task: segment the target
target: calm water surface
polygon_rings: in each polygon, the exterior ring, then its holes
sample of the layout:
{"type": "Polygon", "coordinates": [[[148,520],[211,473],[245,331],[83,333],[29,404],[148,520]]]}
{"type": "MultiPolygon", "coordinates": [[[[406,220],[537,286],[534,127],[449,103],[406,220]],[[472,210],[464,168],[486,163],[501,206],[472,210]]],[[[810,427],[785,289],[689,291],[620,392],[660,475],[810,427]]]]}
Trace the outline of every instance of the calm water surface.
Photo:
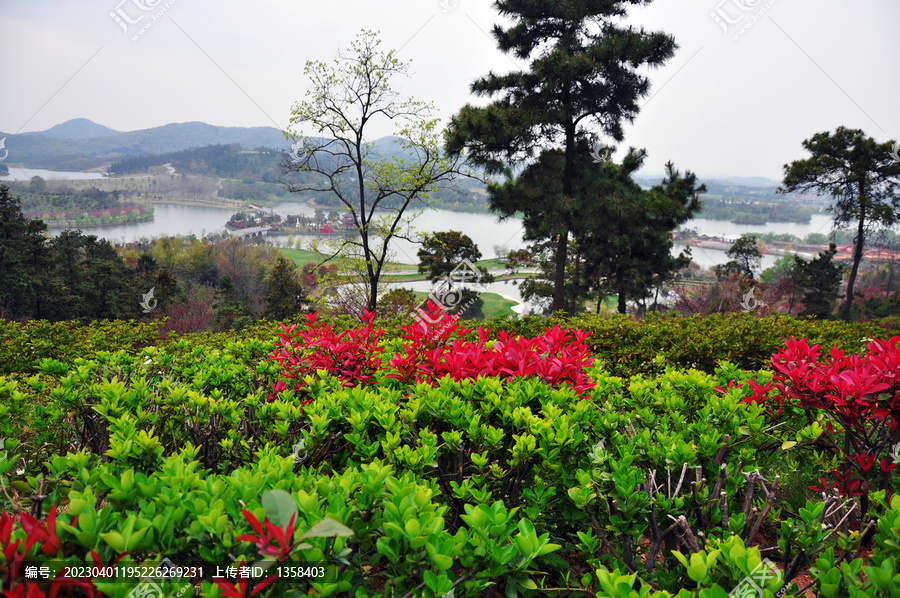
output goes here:
{"type": "MultiPolygon", "coordinates": [[[[108,227],[87,227],[82,229],[85,234],[93,234],[114,242],[131,242],[143,238],[151,238],[168,235],[199,236],[222,231],[233,210],[218,208],[159,204],[155,207],[155,219],[150,222],[108,227]]],[[[402,231],[403,236],[411,236],[416,233],[457,230],[471,237],[485,258],[496,257],[498,249],[514,250],[524,248],[522,221],[513,217],[501,222],[496,216],[489,214],[476,214],[430,209],[418,215],[410,228],[402,231]]],[[[727,221],[695,219],[685,225],[707,235],[733,237],[745,233],[790,233],[802,238],[811,233],[830,233],[832,218],[826,214],[813,215],[810,224],[784,223],[771,223],[765,226],[737,225],[727,221]]],[[[407,264],[418,264],[418,245],[401,239],[394,239],[390,245],[396,262],[407,264]]],[[[692,259],[704,267],[725,263],[728,259],[723,251],[693,247],[691,251],[692,259]]],[[[316,209],[301,202],[288,202],[275,206],[275,211],[284,214],[314,215],[316,209]]],[[[274,235],[266,238],[271,244],[285,245],[288,235],[274,235]]],[[[313,235],[299,235],[302,247],[307,247],[312,241],[324,237],[313,235]]],[[[763,257],[763,268],[771,266],[778,257],[767,255],[763,257]]],[[[672,252],[676,254],[684,249],[684,245],[675,245],[672,252]]],[[[60,229],[53,229],[57,235],[60,229]]]]}

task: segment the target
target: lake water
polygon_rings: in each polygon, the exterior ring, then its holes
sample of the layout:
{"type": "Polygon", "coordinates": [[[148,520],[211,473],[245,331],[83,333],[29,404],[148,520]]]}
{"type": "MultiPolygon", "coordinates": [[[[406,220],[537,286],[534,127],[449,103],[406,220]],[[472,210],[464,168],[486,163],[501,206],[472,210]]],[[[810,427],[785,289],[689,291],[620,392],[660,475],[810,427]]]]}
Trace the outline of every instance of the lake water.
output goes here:
{"type": "MultiPolygon", "coordinates": [[[[159,204],[155,207],[155,219],[150,222],[108,227],[90,227],[82,229],[85,234],[93,234],[114,242],[130,242],[140,239],[169,235],[198,236],[221,231],[232,214],[232,210],[205,207],[159,204]]],[[[501,222],[492,214],[474,214],[441,210],[429,210],[422,213],[415,219],[412,229],[402,231],[404,235],[420,232],[458,230],[471,237],[485,258],[496,257],[498,248],[513,250],[525,247],[521,220],[512,218],[501,222]]],[[[809,224],[785,223],[772,223],[763,226],[737,225],[726,221],[695,219],[684,225],[711,236],[738,236],[742,233],[790,233],[802,238],[811,233],[830,233],[832,220],[828,214],[815,214],[809,224]]],[[[724,263],[728,260],[724,251],[692,247],[691,258],[704,268],[724,263]]],[[[396,239],[391,244],[397,263],[418,264],[417,245],[404,240],[396,239]]],[[[316,209],[299,201],[280,204],[274,208],[278,213],[313,215],[316,209]]],[[[284,245],[287,240],[287,235],[267,236],[269,243],[284,245]]],[[[779,256],[764,255],[762,268],[770,267],[779,256]]],[[[300,235],[303,248],[321,236],[300,235]]],[[[672,252],[678,254],[685,246],[676,244],[672,252]]]]}
{"type": "MultiPolygon", "coordinates": [[[[154,204],[154,220],[134,224],[103,227],[85,227],[81,229],[84,234],[97,236],[115,243],[133,242],[143,238],[151,239],[162,236],[189,236],[193,234],[200,238],[207,234],[224,230],[225,224],[234,212],[230,210],[208,207],[186,206],[170,204],[154,204]]],[[[57,235],[63,229],[51,228],[51,234],[57,235]]]]}
{"type": "Polygon", "coordinates": [[[103,178],[103,174],[99,173],[85,172],[73,172],[53,171],[37,169],[32,169],[9,166],[9,175],[0,175],[0,183],[8,181],[27,181],[36,175],[48,180],[55,179],[79,180],[92,179],[98,179],[103,178]]]}

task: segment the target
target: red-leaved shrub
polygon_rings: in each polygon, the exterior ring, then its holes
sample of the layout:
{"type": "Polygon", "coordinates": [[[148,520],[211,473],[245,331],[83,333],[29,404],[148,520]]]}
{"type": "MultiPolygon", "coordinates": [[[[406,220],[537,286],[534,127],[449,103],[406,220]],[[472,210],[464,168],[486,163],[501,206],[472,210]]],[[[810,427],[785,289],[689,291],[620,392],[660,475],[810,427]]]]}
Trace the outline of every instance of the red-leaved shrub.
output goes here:
{"type": "Polygon", "coordinates": [[[596,385],[583,371],[592,365],[593,360],[584,341],[590,334],[579,330],[573,332],[557,327],[552,329],[546,328],[542,335],[531,339],[509,335],[506,331],[499,331],[497,340],[489,344],[487,331],[482,327],[478,328],[478,340],[472,344],[462,337],[472,330],[459,328],[457,317],[446,314],[430,301],[418,322],[403,327],[405,355],[396,354],[388,363],[395,371],[386,376],[408,383],[433,382],[449,374],[454,380],[475,379],[480,375],[502,378],[536,376],[552,386],[569,385],[581,396],[596,385]]]}
{"type": "Polygon", "coordinates": [[[282,326],[284,333],[279,335],[278,346],[268,359],[281,363],[281,379],[272,387],[274,392],[269,394],[269,401],[273,400],[276,394],[286,389],[289,381],[295,381],[294,391],[305,387],[304,377],[319,370],[324,370],[342,381],[345,387],[374,383],[374,373],[381,367],[380,353],[385,349],[378,346],[378,340],[384,334],[384,330],[375,330],[373,321],[376,314],[366,311],[361,318],[367,325],[336,334],[332,325],[316,324],[316,314],[305,315],[308,321],[305,329],[294,332],[296,325],[282,326]]]}
{"type": "Polygon", "coordinates": [[[834,346],[828,357],[820,361],[819,345],[809,346],[806,340],[792,338],[785,343],[785,348],[774,354],[771,361],[775,374],[773,381],[763,386],[751,382],[752,395],[744,401],[773,405],[773,414],[778,418],[786,405],[795,405],[805,410],[810,421],[816,420],[816,411],[826,413],[826,434],[818,442],[842,458],[845,464],[842,470],[834,473],[835,480],[829,484],[824,477],[820,479],[822,487],[809,487],[820,492],[836,488],[844,494],[863,497],[863,510],[867,507],[869,490],[888,488],[888,479],[896,465],[893,461],[900,438],[900,360],[899,335],[888,340],[874,339],[869,342],[865,355],[846,355],[834,346]]]}

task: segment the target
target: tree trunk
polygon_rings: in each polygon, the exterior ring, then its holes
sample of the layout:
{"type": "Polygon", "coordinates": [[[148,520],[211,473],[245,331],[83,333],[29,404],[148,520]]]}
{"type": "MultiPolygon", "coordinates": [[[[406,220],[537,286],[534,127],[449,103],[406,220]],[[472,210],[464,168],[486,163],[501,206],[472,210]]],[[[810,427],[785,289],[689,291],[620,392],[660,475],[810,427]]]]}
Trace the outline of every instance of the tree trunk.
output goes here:
{"type": "MultiPolygon", "coordinates": [[[[563,222],[558,233],[555,261],[555,272],[553,298],[553,311],[564,310],[570,316],[574,314],[566,299],[565,286],[565,269],[567,260],[568,238],[568,223],[570,203],[573,199],[575,150],[575,136],[576,128],[573,120],[568,118],[565,128],[565,159],[563,180],[562,217],[563,222]]],[[[563,102],[568,111],[568,87],[565,88],[563,102]]]]}
{"type": "Polygon", "coordinates": [[[894,273],[894,261],[895,263],[894,249],[893,245],[889,245],[889,251],[891,251],[891,258],[889,266],[889,277],[887,283],[886,294],[886,298],[889,299],[892,290],[894,273]]]}
{"type": "Polygon", "coordinates": [[[372,261],[371,252],[369,244],[369,236],[368,223],[366,219],[365,188],[365,184],[362,165],[362,139],[361,135],[356,138],[356,147],[355,164],[358,181],[359,202],[360,206],[359,229],[362,238],[363,252],[363,258],[365,259],[369,290],[368,304],[367,309],[371,312],[375,312],[377,307],[378,276],[372,266],[372,261]]]}
{"type": "Polygon", "coordinates": [[[626,314],[626,295],[624,291],[624,276],[622,270],[618,270],[616,274],[616,288],[618,295],[618,312],[622,314],[626,314]]]}
{"type": "Polygon", "coordinates": [[[865,187],[861,182],[860,187],[860,214],[853,259],[853,263],[848,280],[847,296],[843,309],[841,318],[846,322],[850,322],[850,315],[853,298],[854,285],[860,263],[863,255],[864,241],[865,210],[867,201],[865,194],[865,187]]]}
{"type": "Polygon", "coordinates": [[[568,231],[564,226],[558,235],[555,259],[555,269],[553,299],[553,304],[552,309],[554,312],[559,310],[568,311],[565,299],[565,267],[567,259],[568,231]]]}

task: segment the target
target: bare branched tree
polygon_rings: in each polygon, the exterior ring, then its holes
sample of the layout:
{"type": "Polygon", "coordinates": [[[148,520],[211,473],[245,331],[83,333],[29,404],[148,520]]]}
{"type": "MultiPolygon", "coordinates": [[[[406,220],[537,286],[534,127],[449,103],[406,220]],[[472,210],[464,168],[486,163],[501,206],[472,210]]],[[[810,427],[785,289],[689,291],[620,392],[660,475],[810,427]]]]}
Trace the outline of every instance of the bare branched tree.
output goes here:
{"type": "Polygon", "coordinates": [[[294,141],[293,149],[281,164],[285,184],[290,192],[305,192],[336,197],[352,217],[353,225],[360,236],[341,239],[323,262],[340,257],[359,260],[367,290],[367,309],[374,311],[377,306],[379,283],[388,258],[390,240],[395,237],[409,240],[410,206],[419,201],[427,203],[440,183],[451,180],[458,173],[459,158],[448,158],[442,150],[443,143],[432,104],[402,97],[392,85],[392,78],[408,74],[408,64],[397,60],[394,50],[386,53],[377,50],[380,43],[375,32],[363,30],[347,53],[340,53],[332,66],[316,61],[308,61],[304,72],[311,83],[306,99],[293,107],[290,127],[285,136],[294,141]],[[375,146],[367,135],[379,121],[394,126],[395,136],[388,145],[375,146]]]}

